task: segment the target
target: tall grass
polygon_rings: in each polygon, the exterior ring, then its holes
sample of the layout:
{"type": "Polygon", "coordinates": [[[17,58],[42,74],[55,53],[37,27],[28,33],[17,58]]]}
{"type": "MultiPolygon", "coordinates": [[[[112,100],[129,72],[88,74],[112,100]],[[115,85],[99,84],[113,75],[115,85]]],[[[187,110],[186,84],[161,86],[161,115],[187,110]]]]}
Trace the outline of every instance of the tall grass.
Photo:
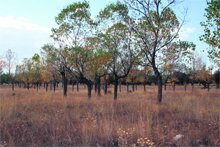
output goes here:
{"type": "Polygon", "coordinates": [[[124,146],[141,146],[141,141],[144,142],[144,138],[147,138],[144,145],[151,146],[152,144],[147,144],[147,140],[157,146],[172,146],[177,144],[171,140],[175,135],[180,134],[185,136],[177,145],[188,146],[202,145],[215,146],[220,145],[219,135],[220,115],[219,90],[213,89],[209,92],[197,87],[195,91],[191,92],[190,90],[186,92],[180,87],[174,92],[171,90],[164,91],[164,95],[162,104],[156,104],[156,88],[148,85],[146,93],[140,87],[134,93],[127,93],[125,89],[120,93],[117,101],[113,101],[113,94],[103,95],[100,97],[93,93],[91,100],[87,100],[87,90],[82,87],[79,92],[69,90],[67,97],[63,97],[61,89],[55,92],[46,92],[43,88],[38,91],[31,89],[29,91],[25,89],[16,89],[13,95],[10,88],[0,88],[0,110],[1,114],[0,125],[0,144],[4,146],[124,146]]]}

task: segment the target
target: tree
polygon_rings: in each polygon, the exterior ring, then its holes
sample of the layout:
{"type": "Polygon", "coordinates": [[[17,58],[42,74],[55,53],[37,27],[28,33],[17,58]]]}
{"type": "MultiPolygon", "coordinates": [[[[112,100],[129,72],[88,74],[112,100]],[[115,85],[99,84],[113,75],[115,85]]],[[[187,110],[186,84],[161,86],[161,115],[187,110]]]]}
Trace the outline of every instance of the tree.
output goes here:
{"type": "Polygon", "coordinates": [[[51,67],[60,74],[62,78],[63,88],[63,95],[66,96],[67,96],[67,68],[67,54],[68,56],[66,49],[62,48],[63,47],[57,48],[54,45],[46,44],[42,47],[42,54],[44,62],[45,62],[43,66],[44,66],[44,73],[43,78],[44,80],[48,80],[48,76],[46,75],[50,74],[52,78],[52,74],[53,73],[49,72],[54,70],[48,70],[47,72],[47,69],[51,69],[52,68],[51,67]],[[49,66],[50,68],[48,68],[49,66]]]}
{"type": "Polygon", "coordinates": [[[4,62],[3,57],[0,56],[0,76],[2,74],[3,70],[6,65],[5,60],[4,62]]]}
{"type": "Polygon", "coordinates": [[[32,60],[27,58],[24,58],[22,62],[23,64],[21,65],[22,71],[22,80],[24,83],[26,88],[29,90],[30,87],[30,83],[34,82],[33,81],[33,73],[34,75],[32,60]]]}
{"type": "Polygon", "coordinates": [[[86,84],[88,88],[88,98],[92,97],[91,96],[91,91],[93,84],[93,73],[89,69],[92,63],[94,55],[88,42],[89,38],[93,36],[96,25],[90,17],[89,6],[88,2],[86,1],[82,1],[84,2],[78,2],[71,4],[65,8],[60,12],[56,18],[56,22],[58,26],[58,28],[51,30],[53,31],[53,35],[52,36],[57,43],[63,48],[63,50],[67,52],[67,60],[64,68],[72,75],[70,76],[77,77],[73,79],[78,79],[82,82],[86,84]]]}
{"type": "Polygon", "coordinates": [[[37,91],[39,87],[39,83],[41,82],[42,78],[41,72],[42,66],[41,65],[40,56],[38,54],[34,54],[34,56],[32,58],[34,75],[33,74],[34,78],[33,76],[33,83],[35,88],[35,84],[37,87],[37,91]]]}
{"type": "Polygon", "coordinates": [[[204,28],[204,34],[200,36],[200,40],[205,42],[206,43],[210,46],[208,50],[209,56],[219,67],[220,65],[220,1],[218,0],[207,0],[207,9],[206,7],[204,16],[206,17],[206,21],[205,22],[201,22],[201,26],[205,27],[204,28]]]}
{"type": "Polygon", "coordinates": [[[135,0],[131,1],[129,0],[125,0],[126,3],[137,15],[131,19],[132,23],[131,27],[133,31],[136,35],[137,42],[138,42],[142,52],[145,56],[145,60],[148,62],[148,66],[150,66],[153,68],[155,75],[157,79],[158,92],[157,100],[159,104],[162,100],[162,75],[160,70],[162,65],[164,64],[163,58],[166,58],[165,54],[168,53],[172,56],[174,53],[181,54],[187,54],[190,50],[195,48],[190,46],[182,48],[177,47],[183,45],[188,45],[190,44],[185,44],[181,42],[177,42],[179,31],[184,21],[181,24],[178,20],[174,12],[170,7],[176,0],[169,0],[165,1],[157,0],[135,0]]]}
{"type": "Polygon", "coordinates": [[[127,77],[133,64],[134,64],[136,56],[139,56],[136,54],[135,56],[135,51],[136,47],[134,43],[133,37],[134,37],[132,32],[124,20],[124,19],[128,14],[128,10],[127,6],[122,4],[119,2],[115,3],[117,4],[111,4],[107,6],[104,10],[99,13],[99,18],[102,23],[104,23],[100,25],[105,27],[102,30],[104,31],[98,35],[101,39],[101,42],[102,46],[110,55],[110,61],[108,65],[110,74],[114,79],[114,100],[117,100],[118,83],[120,79],[127,77]],[[107,25],[104,24],[109,24],[107,25]]]}
{"type": "Polygon", "coordinates": [[[209,92],[210,88],[210,84],[211,84],[213,79],[213,75],[211,74],[212,68],[206,68],[206,65],[203,65],[202,69],[198,71],[197,78],[201,81],[199,81],[204,87],[205,88],[209,89],[208,90],[209,92]]]}
{"type": "Polygon", "coordinates": [[[6,68],[8,69],[8,73],[12,84],[12,89],[14,92],[14,78],[11,72],[14,66],[15,62],[15,53],[10,50],[12,49],[9,49],[6,54],[5,56],[6,60],[6,68]]]}
{"type": "Polygon", "coordinates": [[[214,74],[214,80],[216,84],[217,89],[218,88],[220,88],[220,70],[217,70],[214,74]]]}

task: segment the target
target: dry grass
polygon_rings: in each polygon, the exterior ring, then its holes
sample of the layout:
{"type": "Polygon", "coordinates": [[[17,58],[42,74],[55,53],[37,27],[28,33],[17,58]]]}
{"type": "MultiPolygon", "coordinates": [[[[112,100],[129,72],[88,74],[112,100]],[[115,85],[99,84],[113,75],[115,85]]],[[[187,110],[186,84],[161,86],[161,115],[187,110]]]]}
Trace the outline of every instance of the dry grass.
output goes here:
{"type": "Polygon", "coordinates": [[[41,88],[38,92],[32,89],[28,90],[15,88],[15,96],[9,88],[0,88],[0,110],[1,114],[0,127],[0,145],[7,146],[140,146],[142,145],[149,146],[153,145],[158,146],[172,146],[176,145],[185,146],[197,146],[201,145],[214,146],[220,145],[219,135],[220,115],[220,109],[219,105],[220,91],[216,89],[211,89],[211,91],[204,90],[197,87],[193,93],[190,88],[186,93],[182,87],[177,87],[174,93],[169,86],[166,92],[165,90],[162,104],[156,104],[156,87],[152,86],[147,86],[147,92],[144,93],[142,87],[138,87],[138,91],[131,93],[127,93],[124,86],[117,101],[113,101],[113,93],[99,97],[93,92],[91,101],[87,99],[87,90],[82,87],[79,92],[72,92],[69,86],[68,97],[63,97],[61,88],[57,92],[48,91],[47,93],[41,88]],[[177,142],[172,142],[172,138],[177,134],[181,134],[185,137],[177,142]]]}

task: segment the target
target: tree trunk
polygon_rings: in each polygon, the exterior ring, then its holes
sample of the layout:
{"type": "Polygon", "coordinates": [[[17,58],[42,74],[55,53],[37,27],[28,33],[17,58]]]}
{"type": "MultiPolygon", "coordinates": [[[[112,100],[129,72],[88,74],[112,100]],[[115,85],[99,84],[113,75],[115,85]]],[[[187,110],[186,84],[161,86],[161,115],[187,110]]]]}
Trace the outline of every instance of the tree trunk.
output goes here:
{"type": "Polygon", "coordinates": [[[38,81],[36,84],[37,88],[37,92],[38,91],[39,85],[38,81]]]}
{"type": "Polygon", "coordinates": [[[29,91],[29,83],[27,83],[27,88],[29,91]]]}
{"type": "Polygon", "coordinates": [[[54,80],[53,85],[53,90],[55,93],[56,89],[56,80],[54,80]]]}
{"type": "Polygon", "coordinates": [[[77,81],[77,93],[79,90],[79,83],[77,81]]]}
{"type": "Polygon", "coordinates": [[[158,103],[161,103],[162,101],[162,78],[159,74],[158,79],[158,97],[157,100],[158,98],[158,103]]]}
{"type": "Polygon", "coordinates": [[[127,87],[127,92],[129,92],[129,85],[130,84],[126,83],[127,87]]]}
{"type": "Polygon", "coordinates": [[[96,83],[97,85],[98,96],[101,96],[101,82],[100,77],[98,77],[96,82],[98,83],[96,83]]]}
{"type": "Polygon", "coordinates": [[[187,85],[185,81],[184,84],[184,89],[186,93],[186,89],[187,85]]]}
{"type": "Polygon", "coordinates": [[[50,91],[52,91],[52,86],[53,88],[52,84],[52,80],[50,83],[50,91]]]}
{"type": "Polygon", "coordinates": [[[194,83],[193,82],[191,83],[192,87],[192,91],[194,91],[194,83]]]}
{"type": "Polygon", "coordinates": [[[207,86],[209,92],[210,90],[210,83],[207,83],[207,86]]]}
{"type": "Polygon", "coordinates": [[[98,80],[96,76],[95,81],[95,89],[94,87],[95,91],[96,94],[97,90],[97,86],[98,84],[97,81],[98,83],[97,79],[98,80]]]}
{"type": "Polygon", "coordinates": [[[61,73],[62,77],[62,81],[63,85],[62,83],[63,87],[63,96],[67,96],[67,80],[65,74],[65,72],[63,72],[61,73]]]}
{"type": "Polygon", "coordinates": [[[14,82],[12,80],[12,91],[14,91],[14,82]]]}
{"type": "Polygon", "coordinates": [[[108,86],[107,88],[108,85],[106,77],[106,74],[104,77],[104,93],[107,94],[107,90],[108,86]]]}
{"type": "Polygon", "coordinates": [[[118,79],[115,75],[114,89],[114,100],[117,100],[117,96],[118,84],[118,79]]]}
{"type": "Polygon", "coordinates": [[[48,83],[46,83],[46,91],[48,91],[48,83]]]}
{"type": "Polygon", "coordinates": [[[162,101],[162,77],[158,70],[154,65],[153,68],[157,79],[158,91],[157,99],[158,103],[161,103],[162,101]]]}
{"type": "Polygon", "coordinates": [[[144,92],[146,92],[146,83],[144,81],[144,92]]]}
{"type": "Polygon", "coordinates": [[[132,83],[132,90],[134,93],[135,87],[133,86],[135,86],[133,81],[132,83]]]}
{"type": "Polygon", "coordinates": [[[119,84],[119,89],[121,93],[121,81],[119,84]]]}
{"type": "Polygon", "coordinates": [[[92,85],[91,83],[87,83],[88,91],[88,99],[92,98],[91,97],[92,85]]]}

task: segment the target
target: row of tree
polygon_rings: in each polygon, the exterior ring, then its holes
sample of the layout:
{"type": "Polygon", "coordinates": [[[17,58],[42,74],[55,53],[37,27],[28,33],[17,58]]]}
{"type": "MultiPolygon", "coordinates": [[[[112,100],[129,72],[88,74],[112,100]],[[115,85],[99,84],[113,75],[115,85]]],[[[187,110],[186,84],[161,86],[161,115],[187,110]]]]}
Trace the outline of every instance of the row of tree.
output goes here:
{"type": "MultiPolygon", "coordinates": [[[[57,27],[52,29],[53,44],[45,44],[42,48],[41,55],[36,54],[30,59],[24,59],[23,64],[17,66],[15,74],[18,81],[26,83],[28,88],[30,83],[34,83],[38,85],[43,82],[47,83],[53,81],[55,87],[55,83],[61,79],[63,86],[63,95],[66,97],[68,81],[72,83],[83,83],[87,85],[88,89],[88,98],[90,98],[93,85],[98,89],[100,95],[100,83],[103,78],[107,90],[107,76],[114,85],[114,99],[117,100],[118,83],[124,79],[128,82],[134,83],[138,81],[145,84],[151,76],[155,77],[158,88],[158,102],[162,102],[162,90],[163,80],[165,86],[167,81],[174,83],[179,75],[189,73],[190,77],[186,80],[187,75],[182,77],[185,84],[190,81],[194,83],[200,72],[200,75],[208,86],[211,82],[211,71],[206,69],[204,66],[201,70],[205,71],[204,74],[193,67],[189,71],[185,70],[186,65],[194,61],[193,66],[197,63],[193,59],[193,53],[195,49],[195,45],[191,42],[183,41],[179,40],[178,35],[184,20],[180,22],[171,7],[176,0],[160,1],[162,0],[127,0],[109,5],[100,12],[96,19],[92,19],[89,9],[89,5],[88,1],[72,3],[60,12],[56,18],[57,27]],[[208,80],[204,80],[205,76],[208,80]]],[[[15,78],[10,77],[13,86],[15,78]]]]}

